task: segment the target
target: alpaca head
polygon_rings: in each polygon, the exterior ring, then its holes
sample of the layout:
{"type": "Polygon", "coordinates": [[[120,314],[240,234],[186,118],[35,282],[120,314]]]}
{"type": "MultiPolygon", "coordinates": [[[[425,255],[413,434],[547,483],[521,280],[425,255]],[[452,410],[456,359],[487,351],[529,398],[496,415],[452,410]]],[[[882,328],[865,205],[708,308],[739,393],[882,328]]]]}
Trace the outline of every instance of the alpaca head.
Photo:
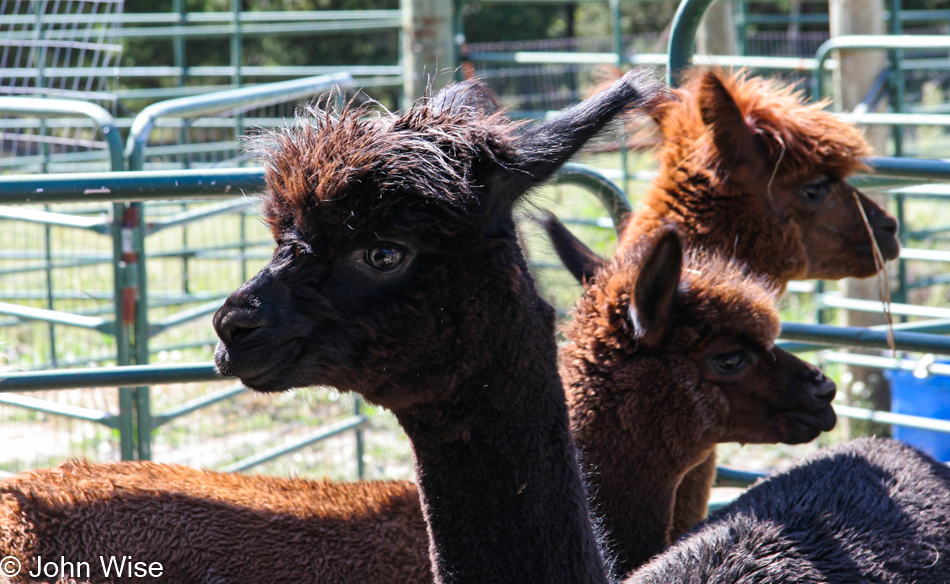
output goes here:
{"type": "Polygon", "coordinates": [[[754,271],[774,275],[764,264],[783,265],[783,279],[867,277],[877,273],[868,224],[885,260],[898,257],[897,221],[844,180],[852,173],[865,167],[861,161],[871,150],[858,130],[822,109],[822,104],[804,104],[801,93],[768,80],[739,73],[729,76],[716,72],[695,73],[677,92],[678,100],[662,103],[655,113],[666,137],[661,152],[663,189],[696,199],[684,201],[687,215],[697,213],[696,225],[687,225],[687,229],[717,238],[725,248],[752,264],[754,271]],[[770,232],[759,236],[754,248],[741,254],[742,240],[750,237],[750,228],[770,232]],[[723,211],[714,225],[702,225],[704,212],[718,205],[723,211]],[[703,201],[693,193],[698,186],[716,195],[703,201]]]}
{"type": "Polygon", "coordinates": [[[277,244],[272,260],[255,276],[233,293],[213,318],[220,339],[215,361],[221,374],[239,376],[248,387],[265,392],[324,384],[361,393],[372,402],[394,409],[428,401],[475,369],[489,367],[492,351],[507,326],[517,327],[518,310],[540,312],[551,321],[553,312],[537,296],[519,248],[512,219],[512,205],[533,185],[545,180],[613,115],[641,100],[655,99],[659,88],[634,75],[623,78],[592,107],[568,109],[560,115],[527,127],[513,124],[499,112],[484,85],[473,81],[451,86],[400,115],[382,114],[357,107],[328,112],[311,107],[298,117],[296,127],[280,130],[259,140],[268,191],[263,200],[263,214],[277,244]]]}
{"type": "MultiPolygon", "coordinates": [[[[620,248],[612,263],[594,259],[592,252],[574,254],[582,265],[570,266],[573,273],[594,275],[585,281],[585,293],[576,306],[575,318],[565,331],[576,347],[564,355],[573,362],[564,363],[597,380],[586,382],[587,391],[568,391],[575,429],[591,423],[587,416],[616,416],[618,431],[630,431],[634,439],[656,431],[662,435],[650,443],[665,444],[679,461],[690,463],[718,442],[766,443],[770,442],[803,443],[834,427],[835,416],[831,403],[836,387],[820,370],[774,345],[780,326],[774,303],[774,290],[765,279],[749,275],[741,264],[701,250],[684,251],[678,233],[668,226],[653,240],[620,248]],[[577,407],[577,401],[592,400],[588,407],[577,407]]],[[[573,239],[575,246],[584,247],[559,222],[548,220],[547,231],[557,231],[562,246],[573,239]]]]}

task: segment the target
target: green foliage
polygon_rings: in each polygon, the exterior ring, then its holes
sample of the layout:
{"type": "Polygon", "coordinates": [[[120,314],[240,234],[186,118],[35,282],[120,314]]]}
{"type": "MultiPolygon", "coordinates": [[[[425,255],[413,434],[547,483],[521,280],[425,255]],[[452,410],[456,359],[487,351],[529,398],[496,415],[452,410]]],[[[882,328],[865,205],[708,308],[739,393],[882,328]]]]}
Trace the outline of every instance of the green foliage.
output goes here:
{"type": "Polygon", "coordinates": [[[533,40],[563,37],[568,27],[567,22],[568,10],[562,5],[504,5],[471,3],[464,6],[464,32],[468,43],[533,40]]]}

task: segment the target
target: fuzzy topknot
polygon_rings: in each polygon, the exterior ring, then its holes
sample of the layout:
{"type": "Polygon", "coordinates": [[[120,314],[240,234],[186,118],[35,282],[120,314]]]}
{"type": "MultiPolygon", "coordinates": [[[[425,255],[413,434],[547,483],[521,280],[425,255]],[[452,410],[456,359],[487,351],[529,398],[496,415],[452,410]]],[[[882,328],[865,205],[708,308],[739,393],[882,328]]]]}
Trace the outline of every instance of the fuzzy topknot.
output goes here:
{"type": "Polygon", "coordinates": [[[728,336],[747,336],[761,346],[770,348],[780,331],[780,319],[775,303],[779,295],[779,287],[768,277],[755,274],[740,260],[703,249],[690,249],[685,254],[679,296],[688,321],[702,323],[709,338],[728,336]]]}
{"type": "Polygon", "coordinates": [[[395,114],[366,106],[355,106],[352,102],[336,108],[333,94],[297,112],[295,124],[262,134],[251,141],[250,148],[264,164],[268,195],[264,202],[264,218],[275,232],[299,222],[321,203],[335,201],[359,191],[364,198],[372,199],[397,195],[445,201],[453,205],[466,205],[480,186],[473,179],[473,168],[481,161],[504,162],[511,150],[511,130],[517,126],[500,113],[484,115],[473,102],[447,103],[425,98],[403,114],[395,114]]]}
{"type": "Polygon", "coordinates": [[[832,113],[824,110],[826,103],[807,103],[803,92],[778,80],[753,77],[743,70],[730,74],[720,71],[691,70],[687,75],[681,87],[675,90],[675,98],[660,105],[655,112],[666,139],[659,158],[668,168],[677,168],[685,158],[693,159],[691,166],[714,168],[721,164],[730,164],[722,157],[731,153],[716,153],[709,142],[710,134],[702,119],[700,97],[708,76],[715,74],[733,97],[747,123],[761,139],[761,144],[766,148],[771,168],[777,167],[777,175],[800,177],[819,171],[841,178],[866,167],[860,159],[871,154],[871,147],[856,127],[840,120],[832,113]]]}

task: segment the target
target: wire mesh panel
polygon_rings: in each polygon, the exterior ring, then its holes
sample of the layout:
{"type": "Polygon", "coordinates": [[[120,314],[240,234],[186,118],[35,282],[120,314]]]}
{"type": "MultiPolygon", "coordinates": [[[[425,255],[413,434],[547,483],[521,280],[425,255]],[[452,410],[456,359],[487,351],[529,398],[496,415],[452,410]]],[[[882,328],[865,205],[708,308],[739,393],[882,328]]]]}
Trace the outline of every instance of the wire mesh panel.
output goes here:
{"type": "MultiPolygon", "coordinates": [[[[0,372],[45,369],[60,367],[94,367],[114,364],[116,357],[115,338],[107,331],[114,318],[112,240],[101,231],[108,230],[109,206],[99,204],[42,206],[17,207],[20,218],[0,219],[0,372]]],[[[15,471],[35,466],[45,466],[58,459],[81,456],[92,459],[118,459],[119,439],[112,429],[94,422],[66,417],[13,404],[42,405],[48,409],[79,408],[87,412],[118,412],[117,392],[113,390],[72,390],[0,395],[0,439],[7,447],[0,449],[0,470],[15,471]]],[[[13,208],[4,208],[3,213],[9,215],[13,208]]]]}
{"type": "Polygon", "coordinates": [[[253,157],[246,153],[244,137],[255,134],[266,128],[272,128],[292,121],[301,100],[279,100],[268,105],[249,108],[239,108],[220,112],[214,115],[195,119],[165,118],[158,120],[150,136],[145,153],[145,169],[164,169],[224,167],[240,166],[250,162],[253,157]]]}
{"type": "MultiPolygon", "coordinates": [[[[122,47],[116,43],[116,33],[123,6],[122,0],[0,0],[0,95],[61,98],[90,101],[114,112],[116,104],[113,84],[122,47]]],[[[77,118],[40,120],[0,115],[0,172],[61,172],[81,170],[109,170],[107,144],[98,136],[93,123],[77,118]]]]}
{"type": "MultiPolygon", "coordinates": [[[[506,66],[473,60],[471,64],[474,75],[486,82],[499,97],[502,103],[517,115],[528,117],[540,117],[546,112],[562,108],[585,97],[603,75],[601,71],[605,65],[588,64],[512,65],[506,66]]],[[[474,43],[467,46],[468,53],[511,52],[546,52],[611,53],[614,49],[614,37],[590,37],[586,38],[568,38],[534,41],[474,43]]],[[[642,33],[623,37],[623,45],[628,54],[664,52],[660,33],[642,33]]]]}

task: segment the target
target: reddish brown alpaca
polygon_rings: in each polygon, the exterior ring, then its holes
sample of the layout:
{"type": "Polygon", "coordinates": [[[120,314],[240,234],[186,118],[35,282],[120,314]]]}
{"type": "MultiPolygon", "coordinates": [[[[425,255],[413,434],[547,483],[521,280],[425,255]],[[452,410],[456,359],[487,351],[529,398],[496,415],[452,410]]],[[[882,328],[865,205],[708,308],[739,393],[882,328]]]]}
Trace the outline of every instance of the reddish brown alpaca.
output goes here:
{"type": "MultiPolygon", "coordinates": [[[[828,403],[834,387],[812,367],[777,350],[776,362],[759,354],[770,345],[778,326],[769,289],[721,259],[690,254],[682,271],[678,239],[668,233],[658,253],[629,252],[601,269],[579,305],[570,336],[579,342],[562,350],[562,373],[568,389],[573,430],[596,470],[589,478],[622,572],[631,561],[641,561],[666,545],[674,486],[683,472],[720,440],[763,441],[808,440],[835,421],[828,403]],[[629,309],[632,296],[642,304],[669,305],[669,320],[676,328],[665,333],[639,318],[655,346],[637,345],[629,309]],[[731,364],[735,370],[708,380],[710,363],[731,364]],[[645,275],[637,276],[648,255],[655,258],[645,275]],[[650,291],[643,283],[653,281],[667,284],[650,291]],[[676,371],[675,377],[656,373],[676,371]]],[[[0,485],[0,553],[24,559],[62,556],[94,564],[102,553],[139,556],[162,562],[178,584],[268,580],[268,575],[298,572],[294,582],[366,582],[423,584],[431,580],[426,551],[426,534],[415,486],[407,482],[356,485],[223,474],[152,463],[68,464],[60,469],[30,471],[0,485]],[[280,571],[275,570],[273,555],[262,551],[282,549],[280,571]]]]}
{"type": "Polygon", "coordinates": [[[35,569],[34,557],[56,562],[60,556],[73,563],[88,562],[91,571],[76,581],[109,582],[100,569],[99,556],[133,557],[136,561],[157,562],[164,568],[160,582],[220,584],[242,582],[314,582],[388,582],[431,583],[426,532],[415,485],[404,481],[379,481],[343,483],[211,472],[181,466],[146,462],[103,463],[67,462],[56,468],[27,471],[0,483],[0,557],[12,556],[20,559],[25,573],[35,569]]]}
{"type": "Polygon", "coordinates": [[[773,278],[783,289],[791,279],[868,277],[877,273],[869,236],[855,198],[860,201],[885,260],[898,257],[897,224],[883,209],[843,180],[864,166],[861,160],[871,152],[860,131],[821,108],[821,104],[804,104],[802,94],[773,81],[738,73],[728,76],[720,72],[694,72],[675,93],[676,99],[661,104],[655,112],[665,139],[659,153],[660,173],[642,200],[643,208],[629,219],[620,240],[635,240],[669,222],[676,224],[688,245],[714,248],[747,262],[753,272],[773,278]]]}
{"type": "MultiPolygon", "coordinates": [[[[862,206],[885,260],[898,257],[897,222],[881,208],[843,180],[864,165],[861,161],[871,150],[858,130],[817,105],[805,103],[803,95],[774,81],[733,73],[693,71],[675,93],[675,99],[661,103],[654,113],[664,138],[658,154],[659,174],[642,200],[643,208],[631,216],[621,235],[621,249],[669,222],[677,225],[689,247],[714,249],[747,262],[755,273],[770,277],[782,291],[791,279],[867,277],[877,272],[867,230],[856,201],[862,206]]],[[[685,476],[678,490],[673,540],[705,516],[715,471],[715,454],[685,476]]],[[[574,271],[579,280],[589,275],[574,271]]]]}

